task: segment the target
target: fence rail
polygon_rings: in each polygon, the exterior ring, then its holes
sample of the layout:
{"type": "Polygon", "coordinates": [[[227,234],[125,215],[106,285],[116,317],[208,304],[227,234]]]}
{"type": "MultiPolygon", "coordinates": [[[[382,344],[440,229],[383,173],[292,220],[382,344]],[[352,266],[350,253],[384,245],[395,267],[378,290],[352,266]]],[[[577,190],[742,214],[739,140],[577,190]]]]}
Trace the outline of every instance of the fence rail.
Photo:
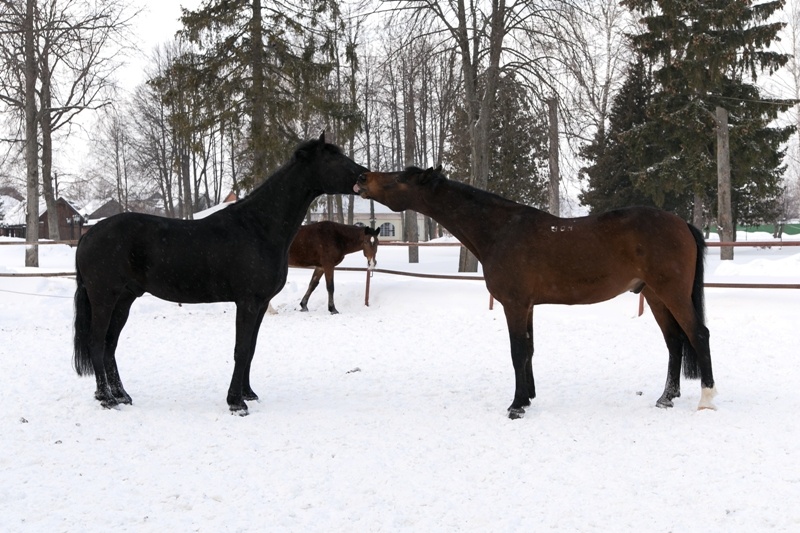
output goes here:
{"type": "MultiPolygon", "coordinates": [[[[462,275],[454,274],[450,275],[421,273],[382,269],[367,270],[366,268],[343,267],[335,269],[342,271],[358,271],[367,273],[365,289],[365,305],[369,306],[369,295],[371,278],[374,273],[433,279],[484,281],[484,276],[466,274],[462,275]]],[[[765,289],[800,289],[800,284],[772,283],[722,283],[708,282],[703,285],[710,288],[765,289]]],[[[710,247],[758,247],[763,248],[789,246],[789,247],[800,246],[800,241],[755,241],[733,242],[719,242],[713,241],[706,244],[710,247]]],[[[395,241],[381,242],[381,246],[412,246],[427,247],[462,246],[457,242],[426,242],[414,243],[395,241]]],[[[65,277],[74,276],[76,272],[22,273],[12,273],[0,272],[0,278],[5,277],[65,277]]],[[[41,241],[35,244],[42,245],[48,245],[63,244],[75,247],[77,241],[70,241],[41,241]]],[[[16,242],[0,241],[0,245],[35,245],[27,242],[16,242]]],[[[643,311],[644,300],[640,294],[640,315],[643,311]]],[[[493,306],[493,298],[490,294],[490,310],[493,306]]]]}

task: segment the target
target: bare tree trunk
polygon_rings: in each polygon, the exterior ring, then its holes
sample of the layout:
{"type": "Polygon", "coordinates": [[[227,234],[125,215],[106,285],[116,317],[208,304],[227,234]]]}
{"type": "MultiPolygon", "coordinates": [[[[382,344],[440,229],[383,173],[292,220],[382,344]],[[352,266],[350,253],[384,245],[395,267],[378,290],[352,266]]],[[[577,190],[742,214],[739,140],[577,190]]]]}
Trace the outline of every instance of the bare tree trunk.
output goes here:
{"type": "MultiPolygon", "coordinates": [[[[489,148],[488,135],[491,112],[494,106],[497,85],[500,73],[499,64],[503,41],[507,30],[505,25],[506,9],[506,0],[497,0],[492,2],[492,8],[489,25],[488,62],[484,76],[485,82],[485,91],[481,98],[478,93],[479,66],[481,62],[479,56],[478,37],[470,37],[470,31],[467,26],[468,14],[464,2],[459,2],[457,10],[458,27],[453,30],[458,43],[461,56],[466,104],[469,120],[469,130],[471,145],[471,170],[470,181],[472,185],[483,189],[487,188],[489,168],[489,148]]],[[[477,272],[478,259],[462,246],[459,263],[459,272],[477,272]]]]}
{"type": "Polygon", "coordinates": [[[559,146],[558,107],[558,97],[554,97],[547,99],[549,123],[549,212],[556,216],[560,216],[560,191],[559,146]]]}
{"type": "Polygon", "coordinates": [[[25,111],[25,134],[26,140],[25,151],[27,198],[26,227],[26,241],[25,266],[30,267],[39,267],[38,254],[39,225],[38,166],[38,138],[36,100],[36,83],[37,75],[34,36],[34,11],[36,0],[26,0],[26,14],[24,22],[24,45],[25,111]]]}
{"type": "Polygon", "coordinates": [[[60,240],[59,220],[52,176],[52,133],[51,110],[52,105],[51,84],[51,76],[48,53],[44,53],[40,59],[41,79],[41,108],[39,114],[39,119],[42,137],[41,172],[43,194],[45,199],[48,228],[48,238],[52,240],[60,240]]]}
{"type": "Polygon", "coordinates": [[[693,209],[692,220],[692,224],[699,229],[703,229],[705,227],[703,199],[699,193],[694,193],[693,209]]]}
{"type": "Polygon", "coordinates": [[[260,184],[267,176],[267,160],[265,152],[266,143],[264,138],[266,133],[265,102],[264,55],[262,24],[262,7],[261,0],[252,0],[252,17],[250,33],[251,41],[251,62],[253,82],[251,90],[252,113],[251,122],[251,148],[253,152],[252,184],[260,184]]]}
{"type": "Polygon", "coordinates": [[[188,149],[187,143],[182,143],[182,147],[179,154],[181,167],[180,175],[183,182],[183,188],[184,192],[183,196],[184,216],[185,219],[193,219],[193,201],[191,183],[189,147],[188,149]]]}
{"type": "MultiPolygon", "coordinates": [[[[734,231],[731,204],[731,174],[729,144],[728,115],[727,110],[721,107],[716,107],[717,129],[717,154],[718,176],[718,211],[717,224],[721,242],[734,242],[734,231]]],[[[733,246],[720,247],[720,260],[733,260],[734,256],[733,246]]]]}
{"type": "MultiPolygon", "coordinates": [[[[408,78],[409,85],[406,96],[404,153],[405,165],[410,166],[414,164],[415,152],[416,121],[413,84],[413,75],[408,78]]],[[[419,239],[417,216],[417,212],[407,209],[404,213],[404,227],[405,233],[404,238],[405,242],[418,243],[419,239]]],[[[409,263],[419,263],[419,247],[411,245],[408,248],[408,259],[409,263]]]]}

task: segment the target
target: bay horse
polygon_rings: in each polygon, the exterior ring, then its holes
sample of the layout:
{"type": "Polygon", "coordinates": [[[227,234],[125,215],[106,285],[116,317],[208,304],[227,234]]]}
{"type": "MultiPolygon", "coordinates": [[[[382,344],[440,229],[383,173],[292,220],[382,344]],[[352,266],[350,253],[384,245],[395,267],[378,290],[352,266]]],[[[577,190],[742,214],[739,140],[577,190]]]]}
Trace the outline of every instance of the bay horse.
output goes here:
{"type": "Polygon", "coordinates": [[[379,229],[342,224],[330,221],[321,221],[300,227],[289,249],[289,266],[300,267],[315,267],[308,289],[300,302],[301,311],[308,312],[307,302],[315,289],[324,273],[328,295],[328,311],[332,314],[339,313],[334,304],[334,268],[341,263],[346,255],[361,250],[366,258],[370,270],[376,266],[375,256],[377,252],[379,229]]]}
{"type": "Polygon", "coordinates": [[[133,402],[123,387],[115,359],[118,340],[135,299],[147,292],[163,300],[180,303],[234,302],[236,306],[234,368],[226,400],[231,411],[238,414],[248,414],[246,401],[259,399],[250,384],[250,369],[260,325],[270,300],[284,286],[288,269],[288,249],[312,201],[321,194],[350,193],[358,175],[367,169],[351,160],[335,145],[325,142],[324,131],[320,138],[300,144],[289,160],[242,200],[203,219],[181,220],[136,213],[122,213],[100,221],[80,239],[76,252],[76,279],[74,335],[74,367],[79,375],[95,375],[97,388],[94,396],[105,408],[133,402]]]}
{"type": "Polygon", "coordinates": [[[515,375],[515,396],[508,410],[510,419],[521,418],[536,395],[532,368],[533,344],[533,307],[538,304],[590,304],[610,299],[628,290],[644,295],[663,334],[669,353],[666,386],[656,406],[673,407],[672,400],[680,396],[680,373],[682,361],[684,377],[701,379],[701,398],[698,409],[714,409],[712,398],[716,395],[709,345],[709,332],[704,323],[704,293],[703,289],[705,242],[700,231],[675,215],[654,208],[632,207],[579,218],[561,218],[474,187],[447,179],[440,169],[409,167],[399,172],[368,172],[360,176],[353,190],[363,197],[373,199],[396,211],[410,209],[432,217],[449,231],[482,262],[486,285],[491,295],[503,305],[509,333],[511,354],[515,375]]]}

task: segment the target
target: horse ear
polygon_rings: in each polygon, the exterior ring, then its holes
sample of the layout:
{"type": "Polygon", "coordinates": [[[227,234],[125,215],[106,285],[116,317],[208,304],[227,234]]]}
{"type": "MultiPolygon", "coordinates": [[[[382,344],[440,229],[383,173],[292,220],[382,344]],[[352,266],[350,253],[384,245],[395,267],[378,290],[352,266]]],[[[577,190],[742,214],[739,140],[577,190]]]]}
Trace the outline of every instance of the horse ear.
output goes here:
{"type": "Polygon", "coordinates": [[[320,135],[319,140],[321,143],[325,144],[325,131],[323,130],[320,135]]]}
{"type": "Polygon", "coordinates": [[[421,183],[426,183],[441,173],[442,168],[440,164],[436,169],[432,168],[433,167],[429,168],[423,172],[421,177],[419,181],[421,183]]]}

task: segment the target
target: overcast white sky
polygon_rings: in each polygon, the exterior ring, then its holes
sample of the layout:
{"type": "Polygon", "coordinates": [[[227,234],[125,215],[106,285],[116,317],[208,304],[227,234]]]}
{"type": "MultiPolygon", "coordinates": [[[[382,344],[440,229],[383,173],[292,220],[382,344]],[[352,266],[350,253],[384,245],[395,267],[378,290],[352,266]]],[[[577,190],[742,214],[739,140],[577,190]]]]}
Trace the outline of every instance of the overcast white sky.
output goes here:
{"type": "Polygon", "coordinates": [[[120,83],[126,90],[132,90],[135,86],[144,81],[144,74],[141,69],[147,64],[147,59],[157,45],[169,42],[181,27],[179,20],[181,13],[181,6],[191,9],[195,9],[201,4],[201,0],[137,0],[133,5],[141,7],[142,11],[135,20],[132,35],[133,40],[140,49],[140,53],[134,52],[120,76],[120,83]]]}

